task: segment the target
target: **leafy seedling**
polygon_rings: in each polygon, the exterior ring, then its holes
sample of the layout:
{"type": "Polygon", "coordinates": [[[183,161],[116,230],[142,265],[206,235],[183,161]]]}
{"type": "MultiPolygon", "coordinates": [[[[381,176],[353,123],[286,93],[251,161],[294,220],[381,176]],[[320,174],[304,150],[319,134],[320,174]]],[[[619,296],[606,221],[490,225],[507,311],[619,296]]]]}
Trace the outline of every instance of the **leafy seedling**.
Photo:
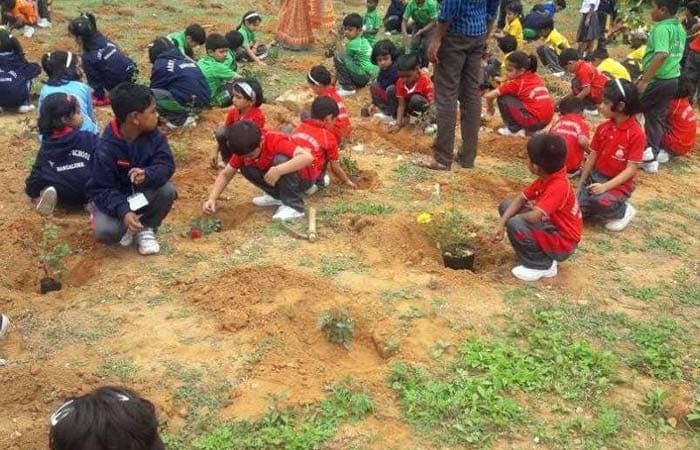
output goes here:
{"type": "Polygon", "coordinates": [[[56,291],[61,290],[62,286],[59,280],[65,270],[65,266],[62,259],[71,254],[71,249],[69,245],[65,243],[59,242],[59,228],[52,224],[46,224],[43,229],[41,238],[39,242],[39,255],[45,277],[40,280],[40,291],[42,295],[52,291],[56,291]]]}
{"type": "Polygon", "coordinates": [[[222,231],[222,223],[220,219],[213,217],[199,217],[190,221],[189,228],[186,234],[191,239],[196,239],[213,233],[222,231]]]}
{"type": "Polygon", "coordinates": [[[332,343],[342,345],[349,350],[353,338],[354,322],[346,308],[335,308],[324,312],[319,319],[319,328],[325,333],[328,340],[332,343]]]}

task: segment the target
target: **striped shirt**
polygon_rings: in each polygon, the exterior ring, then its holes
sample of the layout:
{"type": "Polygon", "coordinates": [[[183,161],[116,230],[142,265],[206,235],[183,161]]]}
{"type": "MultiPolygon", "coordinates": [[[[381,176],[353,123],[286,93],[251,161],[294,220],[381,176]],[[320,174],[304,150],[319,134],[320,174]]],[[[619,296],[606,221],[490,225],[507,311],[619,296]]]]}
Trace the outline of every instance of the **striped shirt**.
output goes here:
{"type": "Polygon", "coordinates": [[[441,22],[449,22],[448,32],[460,34],[468,36],[480,36],[486,33],[487,29],[487,23],[495,20],[499,4],[499,0],[443,0],[441,4],[438,20],[441,22]]]}

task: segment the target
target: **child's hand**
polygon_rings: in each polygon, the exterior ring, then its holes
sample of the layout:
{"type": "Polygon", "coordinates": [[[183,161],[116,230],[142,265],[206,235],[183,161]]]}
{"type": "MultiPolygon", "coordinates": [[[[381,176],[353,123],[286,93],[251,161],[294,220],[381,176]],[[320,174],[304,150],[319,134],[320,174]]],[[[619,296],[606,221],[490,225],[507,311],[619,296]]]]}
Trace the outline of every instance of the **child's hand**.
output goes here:
{"type": "Polygon", "coordinates": [[[203,213],[210,215],[216,213],[216,201],[214,200],[209,199],[204,202],[202,209],[203,213]]]}
{"type": "Polygon", "coordinates": [[[132,212],[128,212],[123,218],[123,222],[129,233],[135,234],[143,228],[143,226],[140,221],[139,217],[136,213],[132,212]]]}
{"type": "Polygon", "coordinates": [[[345,183],[346,185],[352,189],[357,189],[358,187],[352,180],[348,179],[345,183]]]}
{"type": "Polygon", "coordinates": [[[637,82],[638,93],[643,94],[645,91],[649,83],[641,79],[637,82]]]}
{"type": "Polygon", "coordinates": [[[388,131],[390,133],[397,133],[402,127],[402,126],[398,121],[394,123],[393,122],[390,126],[389,124],[388,131]]]}
{"type": "Polygon", "coordinates": [[[499,224],[495,229],[493,235],[492,241],[495,242],[499,242],[503,240],[505,233],[505,229],[503,225],[499,224]]]}
{"type": "Polygon", "coordinates": [[[128,173],[131,183],[138,186],[139,185],[143,184],[145,182],[146,178],[145,170],[140,168],[133,168],[128,173]]]}
{"type": "Polygon", "coordinates": [[[605,184],[603,183],[591,183],[587,188],[589,193],[590,193],[594,195],[600,195],[606,192],[607,192],[607,188],[605,184]]]}
{"type": "Polygon", "coordinates": [[[275,186],[279,180],[281,176],[278,167],[274,166],[276,167],[271,167],[267,172],[264,177],[264,181],[269,185],[271,186],[275,186]]]}

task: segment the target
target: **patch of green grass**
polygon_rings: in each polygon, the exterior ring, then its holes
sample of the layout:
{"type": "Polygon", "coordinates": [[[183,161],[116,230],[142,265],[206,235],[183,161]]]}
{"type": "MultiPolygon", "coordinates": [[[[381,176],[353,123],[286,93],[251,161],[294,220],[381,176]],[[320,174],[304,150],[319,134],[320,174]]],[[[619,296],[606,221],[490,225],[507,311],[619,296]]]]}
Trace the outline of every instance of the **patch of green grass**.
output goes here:
{"type": "Polygon", "coordinates": [[[266,337],[256,343],[255,349],[253,352],[247,353],[242,355],[242,361],[247,364],[255,364],[259,363],[270,350],[281,344],[278,338],[272,337],[266,337]]]}
{"type": "Polygon", "coordinates": [[[536,289],[532,286],[527,285],[525,286],[519,287],[507,290],[502,293],[503,300],[507,305],[512,306],[516,305],[529,298],[531,298],[535,295],[536,289]]]}
{"type": "Polygon", "coordinates": [[[396,182],[413,184],[425,182],[433,179],[433,174],[428,169],[421,167],[409,162],[402,162],[400,165],[393,169],[393,178],[396,182]]]}
{"type": "Polygon", "coordinates": [[[104,379],[115,379],[123,382],[126,381],[133,381],[138,373],[139,369],[133,361],[124,359],[109,359],[96,369],[93,374],[98,377],[104,379]]]}
{"type": "Polygon", "coordinates": [[[374,216],[391,214],[396,211],[392,206],[380,203],[372,202],[361,202],[349,203],[341,200],[335,203],[331,206],[320,211],[319,216],[323,219],[332,219],[345,214],[357,214],[374,216]]]}
{"type": "Polygon", "coordinates": [[[355,271],[362,271],[365,267],[354,258],[354,257],[342,255],[330,256],[325,255],[321,257],[320,264],[320,270],[322,275],[326,277],[332,277],[336,276],[342,272],[350,270],[355,271]]]}
{"type": "Polygon", "coordinates": [[[657,287],[629,287],[627,288],[623,288],[623,292],[627,295],[634,298],[644,301],[650,301],[655,299],[659,295],[660,289],[657,287]]]}
{"type": "Polygon", "coordinates": [[[383,301],[391,301],[402,300],[415,299],[420,297],[419,293],[413,289],[409,288],[402,288],[394,290],[387,290],[380,292],[380,299],[383,301]]]}
{"type": "Polygon", "coordinates": [[[657,251],[664,251],[676,255],[680,255],[684,254],[682,243],[674,236],[664,235],[657,235],[645,239],[644,246],[646,250],[657,251]]]}
{"type": "Polygon", "coordinates": [[[677,344],[683,332],[676,322],[669,320],[660,320],[654,323],[637,325],[631,331],[631,338],[637,347],[637,351],[631,357],[631,364],[645,373],[655,378],[664,379],[677,379],[681,377],[682,358],[681,350],[677,344]]]}
{"type": "Polygon", "coordinates": [[[68,344],[75,344],[94,345],[106,337],[111,335],[116,331],[115,322],[105,316],[97,315],[95,318],[95,322],[85,321],[78,327],[68,319],[64,320],[58,318],[44,331],[42,347],[46,349],[56,350],[68,344]]]}
{"type": "Polygon", "coordinates": [[[517,180],[519,181],[526,180],[531,176],[527,169],[527,165],[523,163],[517,163],[513,164],[500,164],[495,167],[495,173],[504,177],[517,180]]]}
{"type": "Polygon", "coordinates": [[[560,427],[559,440],[561,444],[567,445],[574,441],[582,443],[576,448],[581,448],[585,450],[597,450],[605,448],[621,448],[618,437],[622,427],[622,414],[617,409],[607,406],[602,406],[596,411],[596,415],[591,418],[579,416],[560,427]]]}

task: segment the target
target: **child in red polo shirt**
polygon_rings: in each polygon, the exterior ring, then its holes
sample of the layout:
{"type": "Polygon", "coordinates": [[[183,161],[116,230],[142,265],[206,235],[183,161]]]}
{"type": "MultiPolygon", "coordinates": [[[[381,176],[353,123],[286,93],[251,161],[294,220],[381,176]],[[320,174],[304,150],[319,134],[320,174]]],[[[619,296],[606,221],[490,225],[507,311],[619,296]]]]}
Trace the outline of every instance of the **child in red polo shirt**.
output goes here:
{"type": "Polygon", "coordinates": [[[211,161],[212,168],[216,168],[224,164],[220,161],[220,157],[226,145],[225,131],[227,127],[240,120],[246,120],[255,123],[261,130],[265,130],[266,119],[264,114],[260,107],[264,101],[262,87],[256,79],[252,78],[246,78],[238,81],[232,84],[230,88],[233,106],[229,110],[225,119],[224,126],[218,127],[215,131],[215,136],[218,144],[211,161]]]}
{"type": "Polygon", "coordinates": [[[230,158],[229,163],[218,175],[208,199],[203,206],[204,213],[211,214],[216,213],[216,201],[238,171],[250,182],[264,191],[264,195],[253,198],[253,204],[260,207],[279,206],[272,220],[288,220],[304,217],[302,195],[304,191],[311,187],[312,183],[301,176],[300,172],[314,162],[310,150],[298,146],[288,135],[278,132],[264,132],[255,124],[249,121],[238,121],[226,129],[226,139],[227,145],[222,155],[226,159],[230,158]]]}
{"type": "Polygon", "coordinates": [[[671,156],[681,156],[685,155],[691,151],[695,143],[697,121],[695,112],[690,102],[689,98],[691,95],[691,85],[681,76],[676,97],[672,100],[667,118],[668,125],[668,129],[662,138],[662,148],[657,156],[657,161],[662,164],[668,162],[671,156]]]}
{"type": "MultiPolygon", "coordinates": [[[[396,84],[396,94],[398,105],[395,117],[396,121],[391,127],[391,131],[397,131],[409,123],[409,116],[419,116],[428,112],[431,105],[434,99],[433,83],[428,75],[420,69],[420,61],[418,55],[414,54],[408,54],[397,57],[397,68],[399,77],[396,84]]],[[[428,117],[429,127],[435,119],[428,117]]]]}
{"type": "Polygon", "coordinates": [[[562,137],[552,134],[540,134],[532,137],[527,145],[529,159],[528,168],[538,178],[513,200],[504,200],[499,206],[499,213],[501,217],[494,234],[494,241],[500,241],[506,232],[520,262],[512,271],[515,277],[524,281],[535,281],[545,277],[553,277],[557,275],[557,263],[566,260],[575,250],[581,237],[582,229],[582,218],[576,196],[568,180],[565,169],[566,145],[562,137]]]}
{"type": "Polygon", "coordinates": [[[590,133],[589,126],[585,119],[583,114],[584,106],[582,100],[572,96],[568,96],[561,100],[559,104],[559,110],[560,116],[556,123],[552,125],[549,131],[551,134],[555,134],[563,138],[567,147],[566,170],[569,176],[574,176],[579,173],[584,159],[584,155],[589,145],[589,137],[590,133]]]}
{"type": "Polygon", "coordinates": [[[337,105],[333,99],[323,96],[315,99],[311,106],[311,118],[303,120],[301,124],[294,130],[291,137],[299,146],[310,149],[314,160],[310,166],[300,171],[301,177],[314,183],[306,192],[308,196],[316,192],[319,186],[323,187],[329,184],[325,179],[327,175],[327,170],[329,166],[334,175],[346,185],[354,189],[356,186],[343,169],[339,161],[339,152],[337,140],[331,130],[339,113],[337,105]]]}
{"type": "Polygon", "coordinates": [[[517,136],[524,137],[526,132],[533,133],[546,127],[552,119],[554,112],[554,102],[542,79],[537,73],[537,58],[520,51],[514,51],[506,59],[506,74],[507,80],[497,88],[485,94],[488,115],[494,115],[494,101],[497,101],[498,107],[505,126],[499,129],[498,133],[504,136],[517,136]]]}
{"type": "Polygon", "coordinates": [[[571,48],[562,51],[559,57],[560,64],[565,70],[574,75],[572,82],[572,94],[584,101],[585,113],[592,116],[598,116],[598,106],[602,101],[602,90],[609,79],[592,64],[581,59],[578,50],[571,48]]]}
{"type": "Polygon", "coordinates": [[[603,89],[603,101],[600,107],[601,112],[607,121],[601,123],[596,130],[590,145],[590,153],[582,169],[581,180],[578,190],[578,198],[584,219],[600,218],[606,221],[605,228],[610,231],[623,231],[637,212],[628,200],[635,187],[634,178],[641,163],[646,143],[646,135],[634,116],[640,111],[639,96],[636,86],[625,80],[615,79],[608,82],[603,89]]]}
{"type": "Polygon", "coordinates": [[[310,87],[317,96],[326,96],[332,98],[337,104],[340,112],[333,128],[333,132],[340,143],[349,137],[351,130],[351,125],[349,116],[342,97],[338,93],[332,82],[331,73],[322,65],[312,67],[307,76],[307,81],[310,87]]]}

